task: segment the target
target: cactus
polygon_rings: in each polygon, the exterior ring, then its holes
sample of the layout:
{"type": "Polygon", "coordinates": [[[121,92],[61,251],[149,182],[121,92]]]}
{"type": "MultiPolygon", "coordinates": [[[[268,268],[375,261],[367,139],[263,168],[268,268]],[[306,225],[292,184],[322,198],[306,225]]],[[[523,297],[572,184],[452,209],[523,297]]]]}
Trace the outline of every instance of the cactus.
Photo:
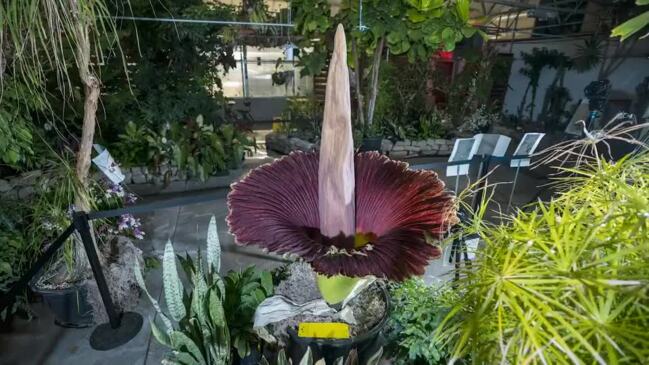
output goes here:
{"type": "Polygon", "coordinates": [[[141,274],[141,269],[136,264],[136,280],[150,300],[164,326],[162,330],[151,320],[152,333],[158,342],[172,350],[165,358],[163,364],[230,365],[230,336],[223,309],[223,301],[225,296],[224,285],[218,274],[220,263],[220,250],[216,227],[215,219],[212,218],[208,232],[208,269],[204,269],[200,250],[195,261],[188,255],[184,258],[178,256],[182,268],[190,282],[186,291],[183,287],[176,266],[176,258],[171,241],[166,244],[163,260],[163,286],[167,309],[165,314],[159,304],[148,292],[141,274]]]}

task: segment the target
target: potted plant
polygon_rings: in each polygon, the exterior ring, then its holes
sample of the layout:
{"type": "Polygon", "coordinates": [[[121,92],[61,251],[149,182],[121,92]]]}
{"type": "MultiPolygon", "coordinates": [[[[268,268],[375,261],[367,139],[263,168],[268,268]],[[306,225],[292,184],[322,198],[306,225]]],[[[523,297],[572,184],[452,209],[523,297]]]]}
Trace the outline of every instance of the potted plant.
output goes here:
{"type": "MultiPolygon", "coordinates": [[[[85,265],[81,258],[75,256],[75,242],[78,238],[73,234],[57,256],[31,280],[30,286],[33,292],[40,294],[54,315],[56,323],[62,326],[76,328],[89,326],[107,318],[90,270],[85,265]]],[[[141,260],[141,251],[133,246],[131,239],[142,239],[144,235],[139,220],[128,213],[117,219],[109,219],[94,222],[93,227],[99,253],[102,257],[103,265],[108,266],[106,273],[109,285],[112,290],[116,303],[123,309],[134,307],[138,294],[132,272],[132,260],[141,260]],[[116,270],[112,270],[112,265],[116,265],[116,270]],[[113,276],[117,271],[121,274],[113,276]]],[[[71,166],[61,157],[58,168],[45,172],[39,182],[33,207],[30,230],[30,240],[46,245],[60,235],[72,223],[73,202],[80,188],[71,172],[71,166]]],[[[135,202],[136,196],[127,192],[118,184],[110,184],[101,180],[92,180],[87,191],[87,200],[93,209],[102,209],[117,208],[135,202]]]]}
{"type": "MultiPolygon", "coordinates": [[[[407,164],[391,160],[374,152],[354,154],[353,146],[345,32],[340,25],[335,38],[335,49],[329,69],[320,152],[316,153],[293,153],[271,164],[259,167],[233,186],[228,198],[229,213],[226,221],[238,244],[255,245],[276,253],[298,255],[316,272],[314,283],[321,296],[324,311],[332,310],[336,312],[362,293],[372,288],[373,279],[400,281],[423,273],[429,260],[441,254],[439,248],[429,243],[426,237],[441,238],[456,221],[454,195],[444,189],[444,185],[434,172],[409,170],[407,164]]],[[[364,335],[374,338],[381,332],[384,321],[382,317],[376,327],[368,328],[353,338],[315,339],[304,336],[294,337],[289,348],[302,338],[308,344],[302,348],[324,353],[334,349],[347,349],[356,347],[362,363],[373,355],[360,349],[359,342],[367,340],[364,335]]],[[[264,318],[259,307],[257,317],[264,318]]],[[[302,358],[301,354],[295,354],[294,359],[302,358]]]]}

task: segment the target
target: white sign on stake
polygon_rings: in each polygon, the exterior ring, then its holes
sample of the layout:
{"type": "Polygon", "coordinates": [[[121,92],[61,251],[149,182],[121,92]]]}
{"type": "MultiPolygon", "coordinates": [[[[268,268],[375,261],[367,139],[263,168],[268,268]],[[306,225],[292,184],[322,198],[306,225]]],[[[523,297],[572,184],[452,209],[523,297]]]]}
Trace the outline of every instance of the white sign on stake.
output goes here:
{"type": "Polygon", "coordinates": [[[516,156],[528,156],[528,158],[512,159],[510,163],[510,167],[525,167],[529,166],[531,161],[529,157],[534,153],[545,133],[526,133],[517,147],[513,155],[516,156]]]}
{"type": "Polygon", "coordinates": [[[93,145],[98,154],[96,157],[92,159],[93,162],[112,183],[118,184],[124,181],[125,177],[121,170],[119,166],[114,160],[106,148],[98,144],[93,145]]]}
{"type": "Polygon", "coordinates": [[[446,170],[446,176],[457,176],[468,175],[470,163],[455,165],[451,164],[454,162],[466,161],[471,160],[477,151],[478,145],[476,138],[458,138],[455,142],[451,155],[448,160],[449,164],[446,170]]]}
{"type": "Polygon", "coordinates": [[[473,137],[476,139],[478,146],[476,153],[478,155],[486,155],[498,157],[502,157],[504,156],[511,141],[511,138],[503,135],[495,134],[477,134],[473,137]]]}

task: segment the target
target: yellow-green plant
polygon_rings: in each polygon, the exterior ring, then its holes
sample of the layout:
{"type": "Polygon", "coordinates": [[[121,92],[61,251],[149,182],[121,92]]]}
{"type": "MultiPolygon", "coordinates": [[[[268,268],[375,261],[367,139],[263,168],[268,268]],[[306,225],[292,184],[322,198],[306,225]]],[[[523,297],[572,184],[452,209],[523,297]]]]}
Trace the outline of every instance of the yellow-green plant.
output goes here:
{"type": "Polygon", "coordinates": [[[520,211],[507,222],[495,226],[480,222],[468,228],[477,230],[484,243],[473,265],[462,272],[460,300],[445,319],[437,335],[453,348],[452,362],[468,355],[475,364],[640,364],[649,362],[649,206],[649,153],[645,153],[613,162],[599,160],[577,168],[565,169],[569,176],[559,181],[560,196],[547,203],[538,202],[525,211],[520,211]]]}

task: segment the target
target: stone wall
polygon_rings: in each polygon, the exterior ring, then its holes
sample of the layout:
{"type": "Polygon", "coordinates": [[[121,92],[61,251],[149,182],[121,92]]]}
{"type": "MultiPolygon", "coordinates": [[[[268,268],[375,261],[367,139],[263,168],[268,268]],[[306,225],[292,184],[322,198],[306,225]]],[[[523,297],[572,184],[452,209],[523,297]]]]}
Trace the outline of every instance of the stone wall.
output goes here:
{"type": "Polygon", "coordinates": [[[391,140],[384,139],[382,142],[382,152],[395,159],[426,156],[449,156],[453,148],[454,141],[449,139],[431,139],[415,141],[410,140],[396,141],[394,144],[391,140]]]}
{"type": "MultiPolygon", "coordinates": [[[[448,139],[431,139],[415,141],[409,140],[398,141],[394,143],[388,139],[383,139],[381,145],[381,152],[393,158],[398,159],[411,157],[432,156],[449,156],[453,148],[454,140],[448,139]]],[[[267,150],[277,152],[283,154],[287,154],[293,151],[299,151],[310,152],[318,149],[317,145],[300,139],[295,137],[290,137],[284,134],[274,133],[269,133],[266,137],[266,146],[267,150]]]]}
{"type": "Polygon", "coordinates": [[[197,178],[188,178],[187,174],[179,171],[176,167],[170,166],[162,166],[159,170],[151,171],[145,167],[122,168],[125,178],[124,183],[130,191],[142,196],[157,194],[173,193],[189,191],[195,191],[208,189],[228,187],[242,175],[243,169],[238,169],[230,170],[221,174],[208,177],[204,182],[197,178]]]}
{"type": "MultiPolygon", "coordinates": [[[[140,195],[147,195],[193,191],[226,187],[241,177],[243,169],[230,170],[220,175],[210,177],[205,181],[195,178],[187,179],[187,175],[178,171],[176,167],[162,166],[159,171],[151,171],[145,167],[122,168],[125,178],[123,184],[127,186],[128,190],[140,195]]],[[[8,200],[24,200],[34,194],[36,185],[43,172],[39,170],[34,170],[12,177],[0,178],[0,198],[8,200]]]]}
{"type": "Polygon", "coordinates": [[[4,200],[15,200],[24,199],[30,196],[34,193],[36,184],[39,178],[43,173],[39,170],[32,171],[26,172],[20,175],[11,177],[7,177],[0,179],[0,198],[4,200]]]}
{"type": "Polygon", "coordinates": [[[287,154],[293,151],[297,151],[310,152],[316,150],[317,146],[313,143],[294,137],[290,137],[284,134],[272,132],[265,136],[266,148],[267,150],[283,154],[287,154]]]}

